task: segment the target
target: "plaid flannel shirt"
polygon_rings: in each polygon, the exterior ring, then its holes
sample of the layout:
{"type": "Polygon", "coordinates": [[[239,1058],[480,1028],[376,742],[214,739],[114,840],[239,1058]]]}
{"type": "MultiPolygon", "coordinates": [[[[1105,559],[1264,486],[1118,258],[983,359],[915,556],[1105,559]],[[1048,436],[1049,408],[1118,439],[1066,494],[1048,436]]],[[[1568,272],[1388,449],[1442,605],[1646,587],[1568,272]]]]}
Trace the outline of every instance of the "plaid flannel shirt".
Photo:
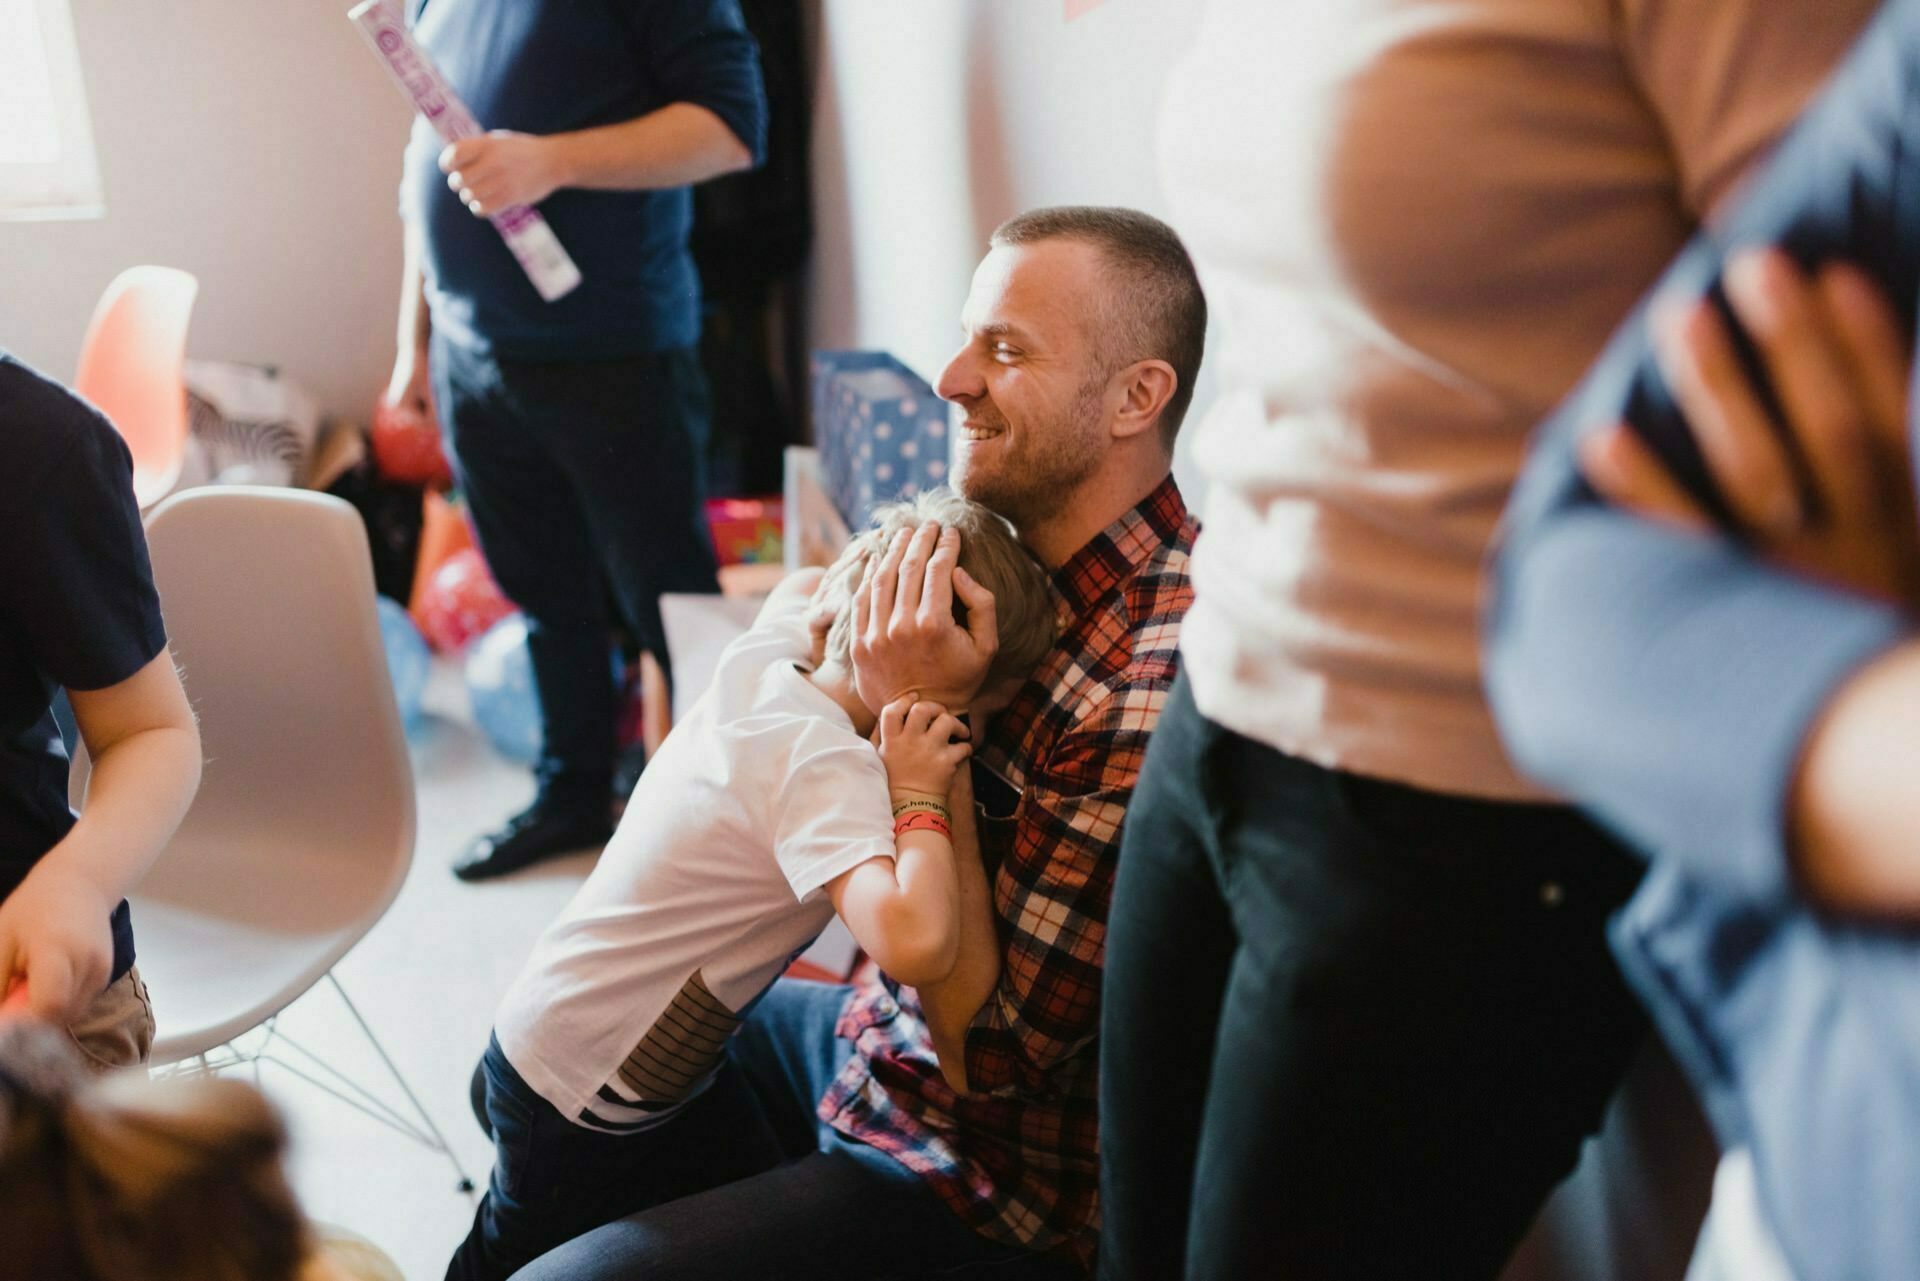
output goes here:
{"type": "Polygon", "coordinates": [[[1124,814],[1153,728],[1176,675],[1178,624],[1193,599],[1186,566],[1197,528],[1171,478],[1079,551],[1053,575],[1062,636],[1032,680],[992,725],[973,763],[1019,799],[1010,818],[982,817],[982,843],[1004,950],[1001,979],[966,1035],[968,1095],[957,1095],[942,1077],[915,993],[878,983],[857,990],[836,1028],[857,1050],[819,1105],[820,1116],[842,1132],[888,1153],[927,1179],[955,1212],[983,1235],[1040,1250],[1065,1249],[1090,1264],[1098,1234],[1097,1041],[1106,926],[1124,814]]]}

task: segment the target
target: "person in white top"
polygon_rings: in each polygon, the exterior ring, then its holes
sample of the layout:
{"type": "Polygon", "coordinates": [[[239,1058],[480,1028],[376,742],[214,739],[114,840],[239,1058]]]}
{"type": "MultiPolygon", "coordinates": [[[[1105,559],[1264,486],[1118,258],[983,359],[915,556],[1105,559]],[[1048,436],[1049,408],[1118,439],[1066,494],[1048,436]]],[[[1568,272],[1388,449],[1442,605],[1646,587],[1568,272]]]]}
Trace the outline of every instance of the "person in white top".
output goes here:
{"type": "Polygon", "coordinates": [[[1160,145],[1167,196],[1220,325],[1214,344],[1220,395],[1197,431],[1193,456],[1208,485],[1181,665],[1128,819],[1111,921],[1102,1042],[1103,1277],[1493,1278],[1596,1124],[1644,1030],[1607,947],[1604,926],[1642,871],[1625,848],[1513,768],[1488,711],[1479,659],[1483,561],[1529,437],[1704,218],[1798,114],[1874,8],[1872,0],[1213,0],[1164,100],[1160,145]]]}
{"type": "Polygon", "coordinates": [[[847,656],[854,624],[851,594],[869,559],[927,523],[960,540],[954,587],[976,637],[998,644],[991,685],[1016,688],[1054,641],[1054,608],[1044,572],[999,517],[943,488],[885,508],[826,575],[824,596],[840,601],[838,622],[821,636],[808,628],[817,573],[793,576],[773,595],[750,630],[724,651],[710,687],[657,751],[616,834],[576,897],[544,934],[496,1013],[494,1036],[476,1075],[476,1095],[496,1144],[496,1162],[471,1232],[450,1263],[448,1278],[500,1278],[577,1234],[619,1215],[636,1164],[657,1150],[631,1138],[668,1122],[705,1090],[722,1066],[728,1040],[756,1001],[837,912],[863,948],[893,980],[911,987],[942,980],[954,966],[959,938],[959,893],[946,800],[954,770],[969,753],[966,728],[940,704],[903,696],[874,712],[863,700],[847,656]]]}

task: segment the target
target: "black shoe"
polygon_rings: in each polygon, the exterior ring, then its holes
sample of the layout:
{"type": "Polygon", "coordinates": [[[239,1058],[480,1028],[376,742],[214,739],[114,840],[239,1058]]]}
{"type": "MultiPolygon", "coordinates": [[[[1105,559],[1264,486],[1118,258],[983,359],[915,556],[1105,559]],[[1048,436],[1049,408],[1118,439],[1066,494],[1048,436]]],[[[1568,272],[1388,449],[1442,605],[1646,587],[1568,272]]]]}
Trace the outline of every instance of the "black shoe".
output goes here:
{"type": "Polygon", "coordinates": [[[612,834],[608,811],[584,811],[537,802],[495,831],[477,838],[453,865],[454,875],[465,881],[480,881],[511,873],[543,860],[579,850],[603,846],[612,834]]]}

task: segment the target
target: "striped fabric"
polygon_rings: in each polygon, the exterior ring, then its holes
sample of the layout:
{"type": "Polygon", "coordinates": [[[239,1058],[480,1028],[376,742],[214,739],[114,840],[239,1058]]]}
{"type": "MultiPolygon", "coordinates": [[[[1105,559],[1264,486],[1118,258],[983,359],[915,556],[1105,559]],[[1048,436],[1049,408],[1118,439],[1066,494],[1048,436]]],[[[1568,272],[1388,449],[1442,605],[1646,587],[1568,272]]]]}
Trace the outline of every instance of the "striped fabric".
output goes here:
{"type": "Polygon", "coordinates": [[[1054,573],[1064,628],[1056,648],[1013,704],[996,719],[974,760],[981,799],[993,788],[1019,798],[1009,819],[982,821],[982,842],[1005,946],[1001,984],[974,1021],[966,1043],[970,1096],[958,1097],[942,1078],[914,992],[875,984],[856,991],[837,1029],[857,1050],[818,1108],[836,1129],[889,1153],[928,1179],[959,1216],[987,1236],[1037,1249],[1066,1249],[1090,1264],[1098,1232],[1097,1037],[1105,932],[1124,814],[1153,728],[1176,675],[1178,626],[1192,599],[1186,562],[1198,530],[1171,478],[1054,573]]]}
{"type": "Polygon", "coordinates": [[[577,1118],[587,1127],[621,1134],[646,1129],[665,1120],[709,1085],[720,1063],[727,1041],[742,1020],[707,988],[702,975],[696,971],[618,1069],[615,1079],[602,1086],[597,1096],[577,1118]]]}

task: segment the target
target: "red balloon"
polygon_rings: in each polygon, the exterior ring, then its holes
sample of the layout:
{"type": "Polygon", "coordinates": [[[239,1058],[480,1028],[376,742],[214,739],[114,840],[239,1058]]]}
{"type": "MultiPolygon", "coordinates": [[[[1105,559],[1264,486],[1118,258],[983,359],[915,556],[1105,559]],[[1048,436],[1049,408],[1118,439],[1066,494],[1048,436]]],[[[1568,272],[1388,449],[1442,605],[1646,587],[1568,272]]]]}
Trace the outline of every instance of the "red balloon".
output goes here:
{"type": "Polygon", "coordinates": [[[449,557],[432,575],[420,602],[417,618],[423,634],[435,650],[446,653],[457,652],[515,610],[493,578],[477,548],[466,548],[449,557]]]}
{"type": "Polygon", "coordinates": [[[421,602],[436,570],[457,552],[475,546],[475,540],[469,523],[462,511],[440,494],[429,491],[423,494],[421,535],[408,607],[418,625],[421,617],[421,602]]]}
{"type": "Polygon", "coordinates": [[[452,484],[453,478],[436,422],[431,417],[382,401],[375,406],[371,430],[371,444],[376,467],[382,476],[403,483],[445,488],[452,484]]]}

